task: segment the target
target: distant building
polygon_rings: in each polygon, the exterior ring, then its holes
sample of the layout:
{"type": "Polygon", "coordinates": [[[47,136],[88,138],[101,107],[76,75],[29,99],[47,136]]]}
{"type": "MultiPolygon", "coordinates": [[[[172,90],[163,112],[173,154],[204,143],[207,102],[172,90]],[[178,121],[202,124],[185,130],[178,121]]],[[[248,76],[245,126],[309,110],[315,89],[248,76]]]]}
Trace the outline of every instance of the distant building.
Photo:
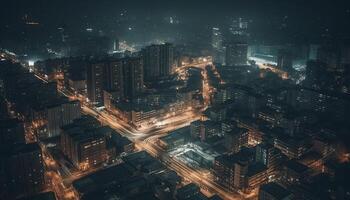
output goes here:
{"type": "Polygon", "coordinates": [[[115,40],[114,38],[113,45],[113,51],[119,51],[119,40],[117,37],[115,40]]]}
{"type": "Polygon", "coordinates": [[[222,33],[219,28],[215,27],[213,27],[212,30],[212,41],[211,43],[213,51],[214,57],[213,55],[214,62],[221,63],[225,62],[224,61],[224,50],[223,41],[223,37],[222,33]]]}
{"type": "Polygon", "coordinates": [[[248,57],[247,59],[248,49],[248,44],[243,42],[228,42],[226,45],[226,51],[225,62],[226,66],[246,65],[247,65],[248,57]]]}
{"type": "Polygon", "coordinates": [[[219,28],[213,27],[212,30],[212,45],[213,49],[218,51],[222,51],[223,47],[223,36],[219,28]]]}
{"type": "Polygon", "coordinates": [[[329,73],[327,70],[327,64],[321,61],[313,60],[312,61],[308,61],[306,67],[306,75],[304,83],[304,85],[310,88],[317,89],[328,87],[329,83],[330,80],[331,82],[331,78],[329,73]]]}
{"type": "Polygon", "coordinates": [[[31,144],[17,144],[9,148],[11,149],[2,149],[0,153],[1,153],[2,160],[0,164],[0,199],[15,199],[19,197],[23,197],[31,195],[39,192],[45,189],[44,167],[41,150],[37,143],[33,143],[31,144]]]}
{"type": "Polygon", "coordinates": [[[230,25],[230,27],[229,29],[232,35],[237,36],[245,36],[249,33],[247,33],[248,25],[248,21],[246,19],[240,18],[237,18],[233,19],[230,25]]]}
{"type": "Polygon", "coordinates": [[[293,58],[290,52],[280,50],[278,53],[277,58],[277,67],[284,71],[289,72],[293,69],[293,58]]]}

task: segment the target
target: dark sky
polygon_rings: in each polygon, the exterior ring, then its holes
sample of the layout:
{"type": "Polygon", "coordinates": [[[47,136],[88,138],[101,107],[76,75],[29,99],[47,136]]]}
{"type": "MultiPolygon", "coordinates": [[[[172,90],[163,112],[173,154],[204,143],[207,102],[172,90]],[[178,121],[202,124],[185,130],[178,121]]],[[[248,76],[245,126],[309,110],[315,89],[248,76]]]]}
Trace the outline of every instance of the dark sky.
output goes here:
{"type": "MultiPolygon", "coordinates": [[[[23,17],[26,13],[35,20],[40,22],[43,34],[54,30],[63,25],[72,29],[81,29],[82,27],[91,25],[103,30],[108,31],[114,28],[121,28],[114,25],[120,17],[121,11],[127,11],[128,23],[135,26],[149,26],[149,21],[155,24],[161,24],[164,17],[171,16],[177,16],[180,20],[182,24],[188,24],[181,29],[186,30],[190,27],[194,29],[198,27],[206,27],[218,25],[223,25],[228,23],[230,17],[242,16],[252,20],[253,22],[254,31],[263,33],[267,36],[273,34],[285,34],[289,37],[297,35],[302,38],[311,35],[320,35],[325,31],[338,35],[345,36],[350,35],[350,0],[231,0],[124,0],[7,0],[2,0],[0,8],[0,12],[1,28],[0,32],[2,41],[8,38],[15,38],[23,32],[23,17]],[[287,28],[280,33],[276,32],[280,24],[286,22],[287,28]],[[146,19],[150,19],[147,23],[146,19]]],[[[147,29],[142,29],[144,35],[148,33],[147,29]]],[[[159,29],[164,29],[160,25],[159,29]]],[[[191,32],[194,30],[187,30],[191,32]]]]}

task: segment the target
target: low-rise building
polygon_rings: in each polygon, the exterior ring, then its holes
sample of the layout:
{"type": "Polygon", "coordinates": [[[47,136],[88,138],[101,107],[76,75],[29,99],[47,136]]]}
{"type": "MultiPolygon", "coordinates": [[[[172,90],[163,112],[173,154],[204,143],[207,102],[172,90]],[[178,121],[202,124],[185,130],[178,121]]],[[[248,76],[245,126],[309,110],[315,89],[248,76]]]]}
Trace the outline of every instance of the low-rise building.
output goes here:
{"type": "Polygon", "coordinates": [[[259,190],[258,200],[292,200],[293,198],[293,194],[278,184],[273,182],[270,183],[266,184],[265,184],[260,187],[259,190]]]}

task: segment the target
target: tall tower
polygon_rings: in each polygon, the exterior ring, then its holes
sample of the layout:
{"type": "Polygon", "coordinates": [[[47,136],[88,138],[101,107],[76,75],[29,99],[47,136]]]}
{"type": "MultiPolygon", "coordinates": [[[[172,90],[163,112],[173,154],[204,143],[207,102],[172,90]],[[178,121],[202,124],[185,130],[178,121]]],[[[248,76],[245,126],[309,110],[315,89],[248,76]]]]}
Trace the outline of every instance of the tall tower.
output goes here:
{"type": "Polygon", "coordinates": [[[160,76],[168,76],[171,74],[173,62],[174,60],[174,49],[172,44],[168,43],[161,45],[160,46],[160,76]]]}
{"type": "Polygon", "coordinates": [[[174,59],[174,50],[173,45],[169,43],[165,43],[165,44],[156,45],[152,45],[145,47],[142,51],[143,62],[144,68],[144,76],[146,80],[150,80],[161,77],[167,76],[171,74],[172,67],[174,59]]]}
{"type": "Polygon", "coordinates": [[[249,34],[247,33],[248,25],[248,21],[244,20],[246,19],[240,18],[236,18],[238,19],[233,19],[229,29],[232,34],[236,36],[243,36],[249,34]]]}
{"type": "Polygon", "coordinates": [[[278,52],[277,61],[277,66],[281,69],[285,71],[290,72],[292,70],[293,66],[293,58],[291,54],[292,53],[290,53],[286,51],[282,51],[282,50],[278,52]]]}
{"type": "Polygon", "coordinates": [[[221,32],[219,28],[213,27],[212,30],[212,45],[213,49],[217,50],[221,50],[223,48],[222,44],[223,40],[223,37],[221,32]]]}
{"type": "Polygon", "coordinates": [[[124,97],[130,99],[134,97],[138,94],[142,92],[144,87],[143,72],[143,63],[141,58],[137,57],[132,57],[134,58],[126,58],[122,59],[123,67],[123,85],[124,97]]]}
{"type": "Polygon", "coordinates": [[[219,28],[213,27],[212,30],[212,43],[211,43],[213,51],[214,61],[219,63],[223,63],[224,61],[224,53],[223,40],[223,36],[219,28]]]}
{"type": "Polygon", "coordinates": [[[248,57],[247,59],[248,49],[248,45],[247,43],[235,42],[228,42],[226,45],[226,50],[225,61],[226,65],[231,66],[242,65],[246,65],[247,63],[248,57]]]}
{"type": "Polygon", "coordinates": [[[107,77],[106,78],[107,84],[107,88],[105,88],[109,91],[113,91],[116,92],[120,99],[124,97],[124,91],[123,72],[123,64],[122,60],[118,59],[119,60],[113,60],[109,62],[107,67],[106,72],[107,77]]]}
{"type": "Polygon", "coordinates": [[[96,62],[90,63],[87,67],[87,93],[89,101],[94,104],[102,103],[103,101],[103,90],[105,89],[106,81],[105,76],[106,70],[105,72],[106,67],[106,63],[102,61],[98,62],[96,62]]]}

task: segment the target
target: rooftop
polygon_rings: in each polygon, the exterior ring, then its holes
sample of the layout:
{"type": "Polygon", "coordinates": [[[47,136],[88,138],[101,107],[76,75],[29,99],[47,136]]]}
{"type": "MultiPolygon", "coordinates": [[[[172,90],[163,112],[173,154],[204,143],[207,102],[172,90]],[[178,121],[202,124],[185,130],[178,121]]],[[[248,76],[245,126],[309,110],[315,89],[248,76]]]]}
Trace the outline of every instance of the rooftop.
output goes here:
{"type": "Polygon", "coordinates": [[[309,168],[306,166],[296,161],[292,160],[288,161],[285,164],[285,165],[287,168],[292,170],[298,173],[305,173],[309,168]]]}
{"type": "Polygon", "coordinates": [[[86,194],[97,190],[102,187],[104,187],[111,184],[116,184],[125,180],[131,177],[132,175],[132,171],[124,164],[120,164],[116,166],[101,170],[89,175],[74,181],[73,183],[73,187],[81,194],[86,194]]]}
{"type": "Polygon", "coordinates": [[[263,185],[260,187],[260,191],[263,191],[268,193],[275,197],[275,199],[282,199],[292,194],[287,190],[278,184],[273,182],[263,185]]]}

